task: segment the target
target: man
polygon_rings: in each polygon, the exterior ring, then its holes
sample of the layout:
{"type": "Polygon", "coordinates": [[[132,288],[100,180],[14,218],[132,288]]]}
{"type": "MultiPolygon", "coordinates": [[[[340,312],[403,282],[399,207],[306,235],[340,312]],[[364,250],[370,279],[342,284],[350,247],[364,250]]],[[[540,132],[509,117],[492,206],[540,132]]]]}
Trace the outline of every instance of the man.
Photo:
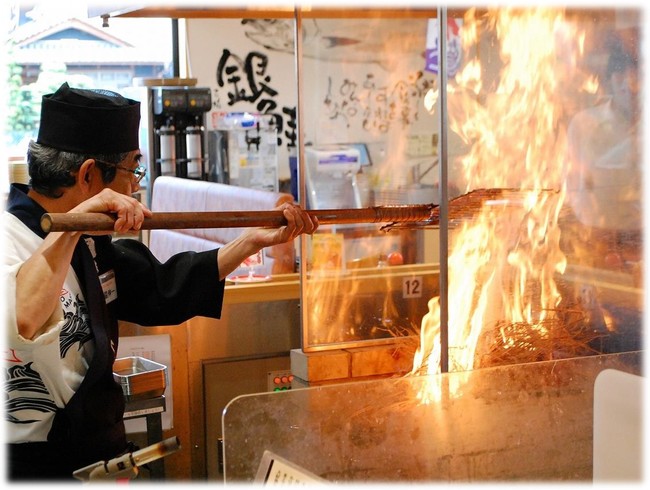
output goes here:
{"type": "Polygon", "coordinates": [[[110,212],[116,214],[115,233],[137,232],[152,212],[132,196],[146,170],[139,165],[138,135],[140,104],[113,92],[75,89],[63,84],[55,93],[44,96],[38,138],[30,143],[28,153],[30,186],[12,184],[2,227],[6,244],[4,274],[6,288],[5,337],[7,342],[5,386],[9,479],[72,479],[72,472],[94,462],[114,458],[128,449],[123,422],[124,400],[120,386],[113,380],[112,367],[118,347],[118,319],[145,325],[174,325],[198,315],[219,319],[226,278],[245,258],[268,246],[289,241],[302,233],[314,233],[319,223],[296,205],[281,206],[288,225],[273,229],[251,229],[216,251],[178,254],[163,265],[138,240],[112,240],[110,234],[70,232],[43,233],[39,221],[44,212],[110,212]]]}
{"type": "Polygon", "coordinates": [[[604,81],[609,97],[604,103],[584,110],[573,117],[568,128],[568,152],[567,198],[573,213],[568,215],[562,236],[572,263],[584,267],[584,281],[574,282],[574,294],[585,316],[584,325],[599,336],[589,343],[597,352],[608,353],[641,348],[642,315],[612,303],[610,296],[602,293],[588,271],[604,269],[627,275],[636,287],[641,287],[643,263],[642,222],[642,199],[643,161],[640,151],[640,106],[637,58],[617,43],[610,48],[604,81]]]}
{"type": "Polygon", "coordinates": [[[585,252],[589,253],[594,266],[620,269],[630,263],[636,263],[641,259],[642,197],[642,161],[640,153],[640,113],[637,58],[615,45],[610,54],[606,70],[606,85],[611,96],[604,104],[589,108],[575,115],[568,128],[569,159],[570,170],[567,179],[567,196],[578,223],[578,242],[589,243],[585,252]]]}

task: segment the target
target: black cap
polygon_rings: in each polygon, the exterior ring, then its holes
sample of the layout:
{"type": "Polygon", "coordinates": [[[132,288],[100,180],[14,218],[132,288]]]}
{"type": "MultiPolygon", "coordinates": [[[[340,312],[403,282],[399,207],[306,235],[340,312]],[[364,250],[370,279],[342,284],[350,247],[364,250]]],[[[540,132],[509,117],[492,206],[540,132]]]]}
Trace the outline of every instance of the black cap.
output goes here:
{"type": "Polygon", "coordinates": [[[58,149],[75,153],[122,153],[139,149],[139,140],[138,136],[140,116],[140,103],[108,90],[101,90],[70,88],[66,81],[55,93],[43,95],[42,102],[40,125],[37,143],[58,149]]]}
{"type": "Polygon", "coordinates": [[[606,74],[609,79],[614,72],[624,72],[629,69],[633,69],[636,70],[637,66],[637,59],[631,54],[622,50],[614,50],[608,59],[606,70],[606,74]]]}

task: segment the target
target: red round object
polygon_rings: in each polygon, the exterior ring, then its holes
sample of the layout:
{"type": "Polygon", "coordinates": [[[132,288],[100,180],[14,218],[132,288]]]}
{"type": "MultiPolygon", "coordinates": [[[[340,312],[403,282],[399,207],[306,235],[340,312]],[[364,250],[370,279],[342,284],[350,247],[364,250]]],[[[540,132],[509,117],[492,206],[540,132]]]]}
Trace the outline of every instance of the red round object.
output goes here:
{"type": "Polygon", "coordinates": [[[404,261],[402,254],[398,252],[392,252],[388,255],[387,260],[388,258],[388,264],[392,266],[395,265],[401,265],[405,262],[404,261]]]}
{"type": "Polygon", "coordinates": [[[605,255],[604,261],[607,267],[614,269],[623,267],[624,264],[622,256],[616,252],[610,252],[605,255]]]}

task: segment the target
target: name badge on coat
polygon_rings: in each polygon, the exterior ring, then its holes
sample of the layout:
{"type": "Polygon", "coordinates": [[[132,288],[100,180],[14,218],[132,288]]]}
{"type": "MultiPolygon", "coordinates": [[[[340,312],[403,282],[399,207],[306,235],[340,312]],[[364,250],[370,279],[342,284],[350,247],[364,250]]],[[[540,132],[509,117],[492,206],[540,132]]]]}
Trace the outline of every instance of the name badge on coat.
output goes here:
{"type": "Polygon", "coordinates": [[[99,276],[99,278],[105,299],[106,304],[108,304],[116,299],[117,299],[117,293],[115,275],[113,270],[110,270],[105,273],[99,276]]]}

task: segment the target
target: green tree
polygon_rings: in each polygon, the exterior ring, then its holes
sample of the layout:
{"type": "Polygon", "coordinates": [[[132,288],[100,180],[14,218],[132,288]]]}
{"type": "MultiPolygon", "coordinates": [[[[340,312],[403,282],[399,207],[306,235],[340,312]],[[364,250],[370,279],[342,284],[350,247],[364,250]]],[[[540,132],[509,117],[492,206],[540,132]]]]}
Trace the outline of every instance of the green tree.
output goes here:
{"type": "Polygon", "coordinates": [[[6,126],[8,147],[25,146],[26,141],[35,137],[39,123],[42,96],[57,90],[63,82],[68,81],[72,86],[84,88],[92,87],[92,82],[88,77],[80,75],[68,75],[66,65],[60,62],[42,63],[37,82],[23,86],[21,74],[23,68],[12,61],[9,65],[9,78],[8,82],[9,96],[6,126]]]}
{"type": "Polygon", "coordinates": [[[9,67],[9,105],[7,113],[8,118],[7,127],[9,131],[20,132],[25,132],[34,130],[36,126],[38,114],[35,110],[32,91],[21,84],[21,67],[14,64],[9,67]]]}

